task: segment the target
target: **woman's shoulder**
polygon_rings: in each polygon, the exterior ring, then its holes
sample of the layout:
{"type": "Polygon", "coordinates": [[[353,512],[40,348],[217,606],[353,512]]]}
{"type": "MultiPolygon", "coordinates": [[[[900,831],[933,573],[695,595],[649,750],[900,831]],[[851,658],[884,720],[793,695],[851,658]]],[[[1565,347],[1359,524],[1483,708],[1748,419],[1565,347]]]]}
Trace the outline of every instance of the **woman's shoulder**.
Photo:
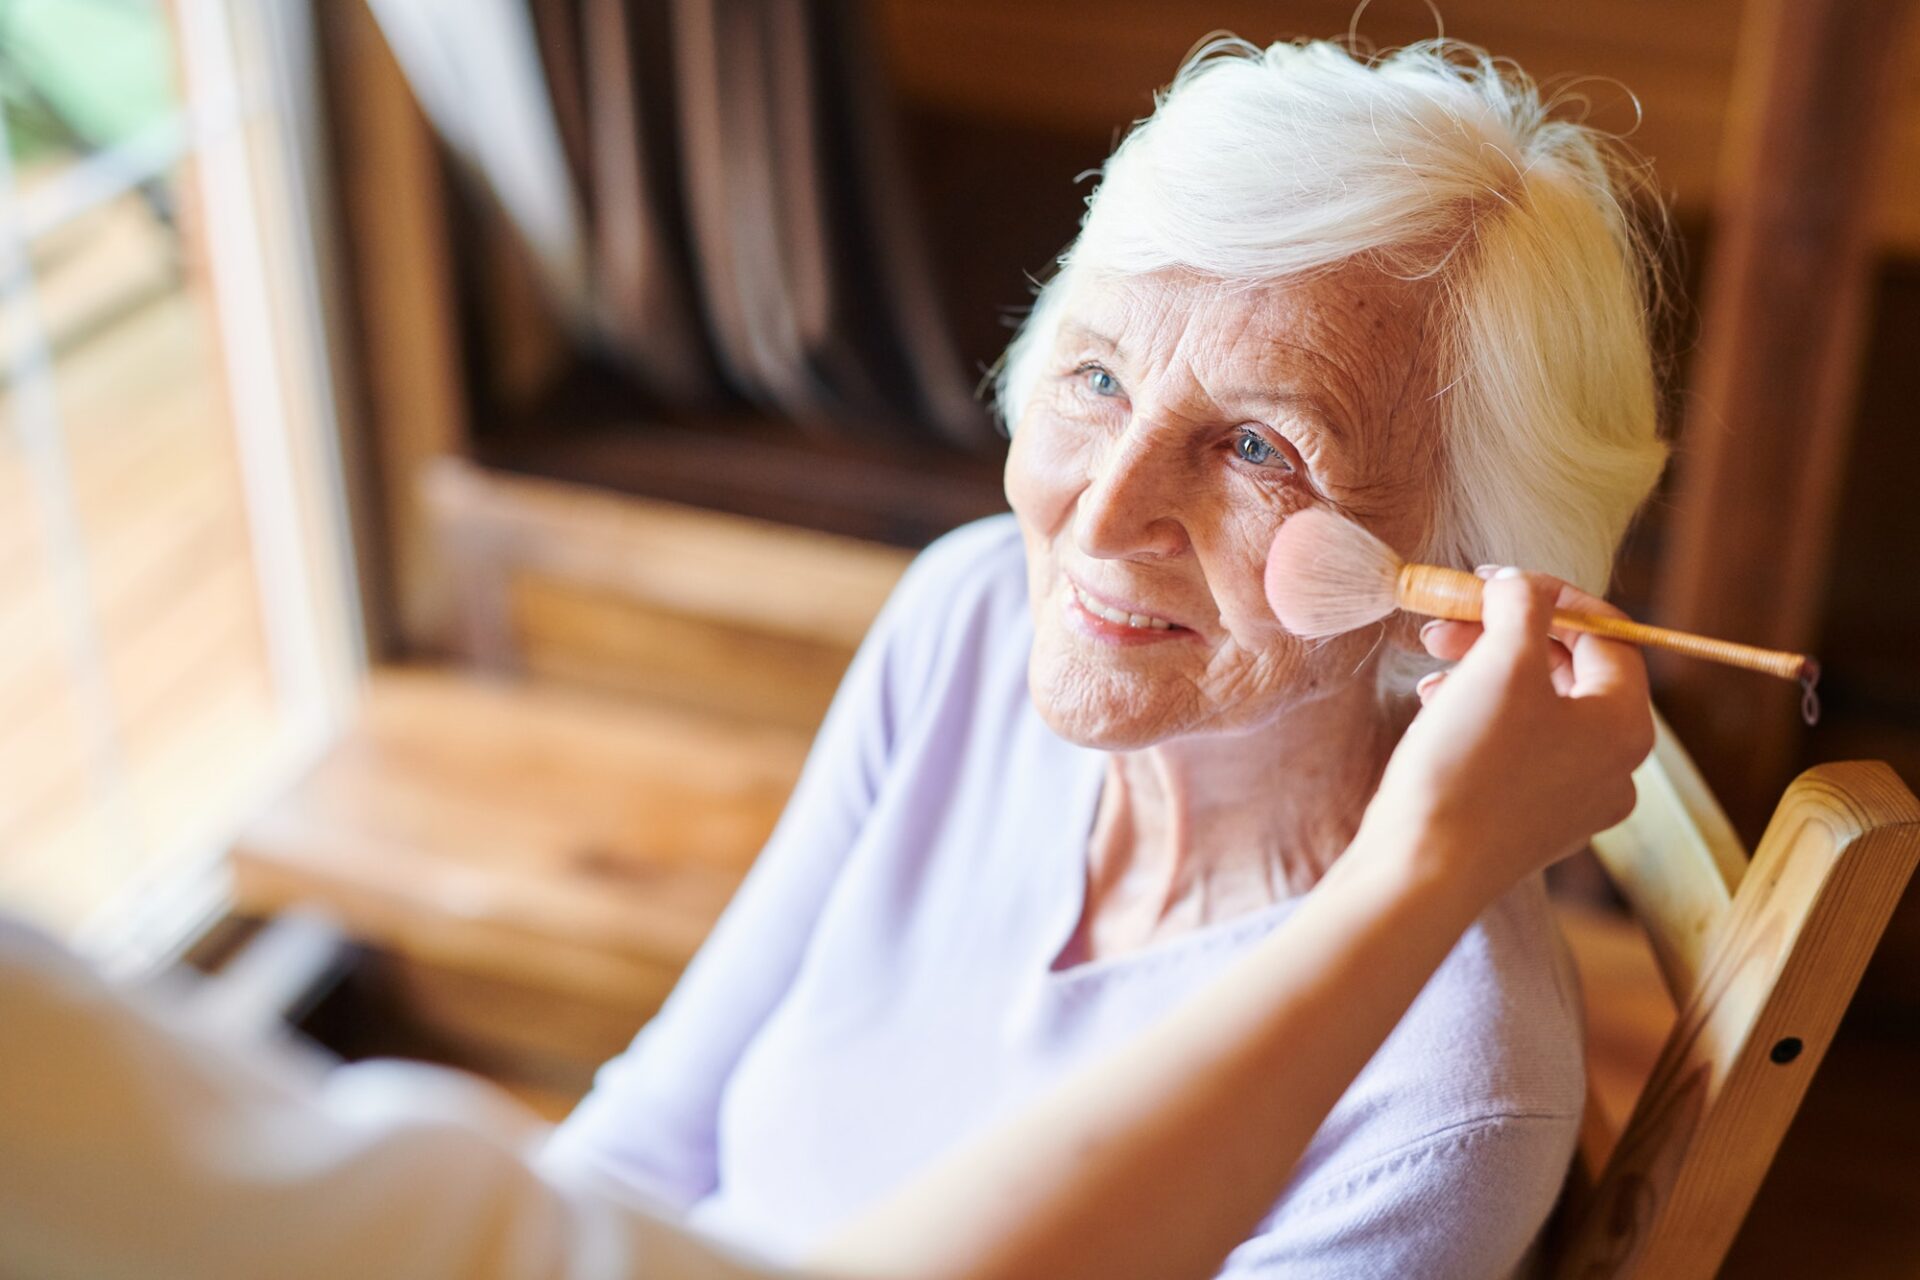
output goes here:
{"type": "Polygon", "coordinates": [[[1571,1147],[1586,1097],[1584,1030],[1577,978],[1539,877],[1528,879],[1498,901],[1470,928],[1327,1121],[1302,1167],[1302,1177],[1334,1182],[1427,1145],[1486,1130],[1504,1131],[1558,1149],[1571,1147]]]}
{"type": "Polygon", "coordinates": [[[1237,1251],[1225,1274],[1398,1274],[1491,1275],[1509,1272],[1554,1202],[1576,1143],[1585,1094],[1584,1049],[1578,986],[1539,879],[1534,877],[1503,897],[1469,930],[1392,1034],[1334,1109],[1306,1153],[1286,1196],[1255,1238],[1237,1251]]]}
{"type": "Polygon", "coordinates": [[[1540,876],[1532,876],[1501,897],[1468,930],[1409,1015],[1409,1032],[1438,1056],[1450,1057],[1473,1070],[1469,1082],[1458,1090],[1460,1105],[1494,1112],[1566,1119],[1577,1125],[1586,1098],[1584,1019],[1577,973],[1540,876]]]}
{"type": "Polygon", "coordinates": [[[1310,1276],[1325,1280],[1383,1276],[1457,1277],[1464,1280],[1528,1274],[1527,1261],[1560,1194],[1573,1153],[1573,1134],[1540,1117],[1506,1117],[1474,1121],[1408,1143],[1361,1168],[1298,1183],[1256,1234],[1232,1252],[1220,1280],[1310,1276]]]}
{"type": "Polygon", "coordinates": [[[1435,1055],[1453,1057],[1478,1068],[1460,1096],[1465,1103],[1480,1095],[1527,1114],[1578,1114],[1584,1104],[1584,1023],[1577,975],[1540,876],[1522,881],[1490,906],[1463,936],[1402,1023],[1410,1039],[1435,1055]]]}
{"type": "Polygon", "coordinates": [[[1463,1046],[1462,1052],[1477,1053],[1491,1068],[1488,1086],[1504,1099],[1525,1104],[1527,1113],[1579,1117],[1585,1102],[1585,1047],[1583,1006],[1577,971],[1548,896],[1543,877],[1535,875],[1497,899],[1465,935],[1432,985],[1438,997],[1433,1008],[1421,1010],[1423,1020],[1436,1021],[1465,1012],[1467,1023],[1484,1031],[1478,1050],[1463,1046]]]}

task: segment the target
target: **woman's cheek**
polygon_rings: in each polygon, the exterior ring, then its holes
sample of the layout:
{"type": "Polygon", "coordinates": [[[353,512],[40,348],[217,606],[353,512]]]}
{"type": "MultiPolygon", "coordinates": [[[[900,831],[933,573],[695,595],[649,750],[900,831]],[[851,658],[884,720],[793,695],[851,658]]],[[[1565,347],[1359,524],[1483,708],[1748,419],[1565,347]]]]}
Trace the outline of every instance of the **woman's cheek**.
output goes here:
{"type": "Polygon", "coordinates": [[[1028,413],[1014,432],[1006,466],[1005,489],[1010,505],[1025,525],[1050,532],[1060,527],[1085,481],[1084,434],[1075,424],[1043,408],[1028,413]]]}
{"type": "Polygon", "coordinates": [[[1309,504],[1304,495],[1283,485],[1250,496],[1223,522],[1206,553],[1216,567],[1207,577],[1217,584],[1215,593],[1224,626],[1246,647],[1261,649],[1292,640],[1267,605],[1264,588],[1266,562],[1275,535],[1286,518],[1309,504]]]}

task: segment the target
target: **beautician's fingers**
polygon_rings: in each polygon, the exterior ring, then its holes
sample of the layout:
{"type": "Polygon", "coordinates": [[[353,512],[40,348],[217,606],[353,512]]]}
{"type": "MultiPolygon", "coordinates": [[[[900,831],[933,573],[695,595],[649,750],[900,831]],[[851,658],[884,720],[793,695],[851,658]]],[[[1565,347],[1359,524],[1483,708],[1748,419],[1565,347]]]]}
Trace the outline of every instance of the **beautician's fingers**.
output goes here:
{"type": "MultiPolygon", "coordinates": [[[[1446,677],[1446,671],[1432,671],[1423,676],[1416,684],[1414,691],[1423,707],[1441,687],[1446,677]]],[[[1570,659],[1563,652],[1554,661],[1552,676],[1556,693],[1565,697],[1572,678],[1570,659]]]]}
{"type": "Polygon", "coordinates": [[[1431,656],[1448,662],[1460,660],[1480,636],[1481,628],[1478,623],[1443,619],[1432,619],[1420,625],[1419,636],[1422,646],[1431,656]]]}
{"type": "MultiPolygon", "coordinates": [[[[1434,618],[1421,626],[1419,634],[1423,647],[1430,655],[1443,661],[1456,662],[1464,656],[1483,632],[1479,623],[1434,618]]],[[[1573,680],[1571,654],[1566,644],[1556,634],[1548,654],[1554,690],[1564,696],[1570,692],[1573,680]]]]}
{"type": "MultiPolygon", "coordinates": [[[[1485,629],[1481,624],[1446,620],[1429,634],[1423,627],[1421,640],[1426,643],[1431,633],[1432,644],[1428,645],[1429,652],[1446,660],[1458,660],[1485,629]]],[[[1493,564],[1476,566],[1474,574],[1485,582],[1491,582],[1496,576],[1521,577],[1540,590],[1552,590],[1554,610],[1575,607],[1562,600],[1566,593],[1572,592],[1584,599],[1584,593],[1549,575],[1526,572],[1493,564]]],[[[1560,628],[1549,628],[1555,647],[1548,652],[1555,690],[1565,696],[1571,685],[1569,647],[1572,633],[1560,628]]]]}
{"type": "MultiPolygon", "coordinates": [[[[1635,646],[1557,627],[1553,634],[1563,637],[1572,656],[1572,684],[1565,692],[1576,698],[1604,697],[1621,699],[1625,714],[1635,718],[1651,696],[1643,657],[1635,646]]],[[[1626,619],[1627,614],[1604,600],[1562,582],[1555,604],[1556,609],[1626,619]]]]}
{"type": "MultiPolygon", "coordinates": [[[[1617,744],[1629,759],[1629,765],[1636,764],[1652,750],[1654,735],[1650,706],[1649,682],[1643,655],[1636,646],[1555,627],[1555,634],[1567,637],[1572,660],[1570,685],[1561,691],[1597,732],[1598,740],[1617,744]]],[[[1623,618],[1624,612],[1604,600],[1562,583],[1555,604],[1556,609],[1623,618]]]]}
{"type": "MultiPolygon", "coordinates": [[[[1558,612],[1570,612],[1627,619],[1628,615],[1605,599],[1592,595],[1570,584],[1554,579],[1559,587],[1554,609],[1558,612]]],[[[1569,628],[1555,626],[1551,633],[1570,650],[1578,638],[1586,633],[1569,628]]]]}
{"type": "Polygon", "coordinates": [[[1556,637],[1549,636],[1550,675],[1556,693],[1563,697],[1571,695],[1574,682],[1574,672],[1570,649],[1556,637]]]}
{"type": "MultiPolygon", "coordinates": [[[[1572,647],[1583,633],[1564,627],[1550,625],[1552,681],[1556,693],[1563,697],[1572,696],[1575,686],[1572,647]]],[[[1570,611],[1607,614],[1620,614],[1613,606],[1559,579],[1546,575],[1531,574],[1530,578],[1553,587],[1555,594],[1553,606],[1555,612],[1570,611]]]]}
{"type": "Polygon", "coordinates": [[[1603,699],[1621,704],[1626,715],[1644,716],[1650,700],[1649,682],[1644,658],[1637,647],[1622,642],[1581,634],[1573,648],[1573,684],[1569,695],[1576,699],[1603,699]]]}
{"type": "MultiPolygon", "coordinates": [[[[1553,580],[1559,586],[1554,608],[1558,612],[1576,612],[1591,615],[1627,619],[1628,615],[1608,601],[1559,580],[1553,580]]],[[[1577,652],[1584,656],[1612,652],[1621,647],[1620,642],[1601,640],[1585,632],[1555,625],[1550,633],[1571,655],[1577,652]]],[[[1578,665],[1570,663],[1566,683],[1556,679],[1556,688],[1565,696],[1589,696],[1599,691],[1598,687],[1581,685],[1578,665]]],[[[1646,697],[1644,667],[1642,663],[1639,694],[1646,697]]],[[[1637,692],[1630,686],[1623,693],[1637,692]]]]}
{"type": "MultiPolygon", "coordinates": [[[[1524,645],[1544,629],[1571,641],[1572,682],[1565,690],[1567,711],[1589,728],[1593,744],[1605,744],[1605,754],[1632,769],[1652,750],[1654,737],[1646,665],[1636,646],[1551,626],[1551,614],[1561,609],[1624,617],[1615,607],[1564,582],[1541,575],[1494,576],[1483,591],[1483,625],[1487,639],[1504,638],[1509,644],[1524,645]],[[1513,589],[1517,581],[1525,582],[1530,591],[1523,596],[1513,589]]],[[[1524,650],[1514,649],[1512,659],[1524,663],[1524,650]]]]}
{"type": "Polygon", "coordinates": [[[1546,677],[1550,672],[1548,632],[1559,585],[1556,581],[1514,571],[1502,571],[1486,582],[1482,597],[1482,635],[1462,663],[1474,663],[1479,653],[1491,651],[1491,658],[1477,660],[1504,662],[1522,679],[1530,670],[1546,677]]]}

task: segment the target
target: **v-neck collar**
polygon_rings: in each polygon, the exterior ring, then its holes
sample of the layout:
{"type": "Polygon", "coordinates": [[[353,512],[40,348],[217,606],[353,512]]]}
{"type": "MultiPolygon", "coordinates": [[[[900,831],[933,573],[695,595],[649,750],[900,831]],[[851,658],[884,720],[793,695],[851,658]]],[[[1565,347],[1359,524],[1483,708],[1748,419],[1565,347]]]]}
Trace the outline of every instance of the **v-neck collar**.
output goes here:
{"type": "Polygon", "coordinates": [[[1108,754],[1061,741],[1061,747],[1081,758],[1072,801],[1060,825],[1060,857],[1052,863],[1060,910],[1050,916],[1042,956],[1045,982],[1050,986],[1071,986],[1143,966],[1164,964],[1191,950],[1205,950],[1245,934],[1267,932],[1299,904],[1299,894],[1226,919],[1214,921],[1133,951],[1061,965],[1060,960],[1076,935],[1087,905],[1090,843],[1107,777],[1108,754]]]}

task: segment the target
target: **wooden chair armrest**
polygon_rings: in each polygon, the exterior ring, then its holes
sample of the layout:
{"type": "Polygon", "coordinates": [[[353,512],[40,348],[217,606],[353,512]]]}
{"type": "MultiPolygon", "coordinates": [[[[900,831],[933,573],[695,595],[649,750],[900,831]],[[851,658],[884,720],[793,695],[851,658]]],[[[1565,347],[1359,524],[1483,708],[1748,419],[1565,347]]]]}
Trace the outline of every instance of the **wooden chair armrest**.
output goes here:
{"type": "Polygon", "coordinates": [[[1787,790],[1741,883],[1668,1043],[1554,1272],[1559,1276],[1658,1276],[1670,1280],[1712,1276],[1734,1237],[1920,855],[1920,803],[1884,763],[1856,762],[1820,766],[1801,775],[1787,790]]]}

